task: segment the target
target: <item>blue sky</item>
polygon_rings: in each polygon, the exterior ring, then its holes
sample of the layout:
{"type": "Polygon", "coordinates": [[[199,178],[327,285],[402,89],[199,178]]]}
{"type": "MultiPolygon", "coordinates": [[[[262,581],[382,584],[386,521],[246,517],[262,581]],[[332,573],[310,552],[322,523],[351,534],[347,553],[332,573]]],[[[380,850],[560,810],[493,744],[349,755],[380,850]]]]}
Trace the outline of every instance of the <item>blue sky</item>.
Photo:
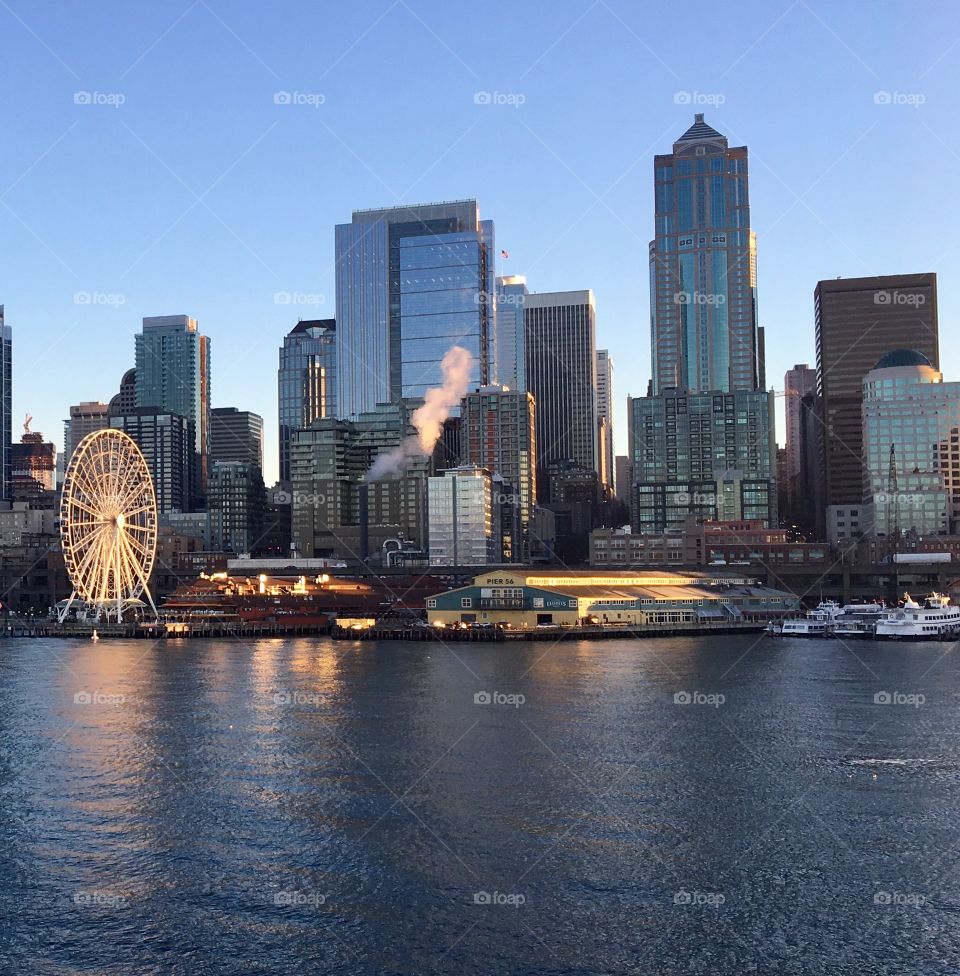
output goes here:
{"type": "Polygon", "coordinates": [[[334,315],[333,228],[356,208],[475,197],[510,257],[499,273],[526,274],[533,291],[593,288],[598,307],[598,342],[615,357],[618,451],[625,450],[625,396],[644,394],[649,371],[647,244],[652,234],[652,156],[668,150],[698,110],[734,144],[750,146],[752,223],[759,237],[759,310],[767,335],[767,384],[782,389],[784,371],[795,362],[814,362],[812,291],[818,278],[925,271],[939,275],[942,366],[947,378],[960,379],[960,353],[953,341],[958,308],[960,126],[956,126],[960,19],[952,3],[795,2],[687,3],[631,3],[619,0],[494,3],[470,7],[443,0],[367,0],[345,5],[174,0],[144,4],[1,1],[0,6],[0,120],[0,296],[15,340],[15,437],[24,413],[59,444],[69,403],[110,398],[133,359],[133,337],[144,315],[190,313],[213,342],[213,405],[258,410],[267,420],[267,480],[276,475],[276,349],[296,319],[334,315]],[[497,92],[489,104],[476,104],[477,92],[497,92]],[[298,93],[278,105],[277,92],[298,93]]]}

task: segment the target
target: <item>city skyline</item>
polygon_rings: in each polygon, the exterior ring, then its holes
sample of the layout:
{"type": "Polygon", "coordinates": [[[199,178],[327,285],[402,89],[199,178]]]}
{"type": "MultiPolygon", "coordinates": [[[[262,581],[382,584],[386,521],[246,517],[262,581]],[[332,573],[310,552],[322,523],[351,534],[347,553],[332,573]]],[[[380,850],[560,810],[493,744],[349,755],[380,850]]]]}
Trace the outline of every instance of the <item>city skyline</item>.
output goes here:
{"type": "MultiPolygon", "coordinates": [[[[113,15],[108,27],[70,10],[40,26],[4,11],[15,45],[5,64],[24,92],[18,106],[6,106],[9,138],[0,170],[1,217],[10,250],[1,298],[17,344],[13,415],[34,414],[36,429],[56,435],[71,403],[110,399],[114,379],[132,364],[130,337],[144,316],[189,312],[217,344],[213,405],[253,410],[277,430],[273,352],[296,319],[329,316],[334,308],[333,227],[351,209],[471,197],[497,222],[497,275],[525,274],[532,292],[587,286],[597,295],[598,341],[621,366],[615,416],[616,454],[625,451],[625,396],[642,396],[649,373],[646,253],[654,211],[649,169],[702,111],[708,124],[751,151],[751,215],[759,246],[759,323],[766,328],[768,387],[793,363],[813,361],[813,290],[818,279],[929,270],[940,273],[940,306],[947,328],[959,308],[950,275],[955,199],[931,201],[914,192],[919,184],[948,182],[959,148],[955,131],[942,131],[956,69],[936,9],[918,24],[896,10],[866,23],[856,12],[798,3],[782,12],[748,4],[753,31],[720,24],[718,36],[682,43],[667,30],[671,20],[608,5],[536,7],[511,13],[512,35],[476,57],[439,3],[356,10],[323,27],[331,55],[312,72],[298,52],[312,31],[295,38],[242,3],[223,16],[201,3],[178,17],[171,11],[113,15]],[[429,52],[429,69],[413,67],[401,84],[383,85],[397,41],[429,52]],[[599,139],[569,140],[568,119],[586,113],[599,139]],[[813,46],[829,55],[829,70],[813,78],[801,51],[813,46]],[[571,80],[563,72],[570,58],[586,58],[595,69],[571,80]],[[170,116],[195,151],[173,152],[170,116]],[[358,71],[370,74],[369,90],[358,94],[352,82],[358,71]],[[493,137],[513,152],[477,153],[493,137]],[[933,147],[920,159],[910,146],[933,147]],[[385,126],[396,146],[383,144],[385,126]]],[[[947,348],[941,368],[948,380],[960,373],[960,360],[947,348]]],[[[277,474],[276,438],[267,436],[267,480],[277,474]]]]}

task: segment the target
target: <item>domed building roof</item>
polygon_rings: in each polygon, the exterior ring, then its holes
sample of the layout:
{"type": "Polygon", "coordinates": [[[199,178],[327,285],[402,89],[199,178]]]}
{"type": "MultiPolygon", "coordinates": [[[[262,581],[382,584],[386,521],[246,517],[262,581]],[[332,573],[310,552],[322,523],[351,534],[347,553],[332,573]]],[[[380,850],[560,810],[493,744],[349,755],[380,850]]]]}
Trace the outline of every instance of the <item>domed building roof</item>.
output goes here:
{"type": "Polygon", "coordinates": [[[917,350],[907,349],[896,349],[884,354],[873,369],[881,369],[912,366],[920,366],[933,367],[928,358],[917,350]]]}

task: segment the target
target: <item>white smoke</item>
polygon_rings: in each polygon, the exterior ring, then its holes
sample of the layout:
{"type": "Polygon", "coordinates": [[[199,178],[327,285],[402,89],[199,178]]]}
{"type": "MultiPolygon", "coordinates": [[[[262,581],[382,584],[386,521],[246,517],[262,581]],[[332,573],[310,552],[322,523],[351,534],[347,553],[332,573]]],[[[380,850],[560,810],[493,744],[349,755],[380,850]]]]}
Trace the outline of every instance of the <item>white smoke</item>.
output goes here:
{"type": "Polygon", "coordinates": [[[367,481],[374,481],[384,477],[396,477],[402,474],[413,458],[430,456],[441,435],[444,421],[449,417],[451,409],[459,404],[468,389],[472,364],[472,357],[469,351],[459,346],[454,346],[444,355],[441,365],[443,376],[442,386],[429,389],[425,395],[424,404],[413,413],[411,421],[418,433],[407,437],[394,449],[377,457],[367,474],[367,481]]]}

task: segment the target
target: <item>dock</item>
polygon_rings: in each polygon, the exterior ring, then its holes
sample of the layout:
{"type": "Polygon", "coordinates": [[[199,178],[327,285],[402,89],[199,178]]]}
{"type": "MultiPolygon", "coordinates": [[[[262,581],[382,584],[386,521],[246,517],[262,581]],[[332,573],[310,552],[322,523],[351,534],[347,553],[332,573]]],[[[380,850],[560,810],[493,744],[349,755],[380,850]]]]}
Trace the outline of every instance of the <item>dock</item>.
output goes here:
{"type": "Polygon", "coordinates": [[[426,641],[455,642],[499,642],[583,640],[640,639],[683,636],[702,636],[708,634],[760,633],[768,626],[762,621],[726,621],[636,625],[630,627],[589,625],[585,626],[559,626],[528,628],[506,628],[498,626],[461,628],[446,627],[381,625],[362,630],[333,627],[330,635],[336,640],[361,641],[385,641],[389,640],[422,642],[426,641]]]}

